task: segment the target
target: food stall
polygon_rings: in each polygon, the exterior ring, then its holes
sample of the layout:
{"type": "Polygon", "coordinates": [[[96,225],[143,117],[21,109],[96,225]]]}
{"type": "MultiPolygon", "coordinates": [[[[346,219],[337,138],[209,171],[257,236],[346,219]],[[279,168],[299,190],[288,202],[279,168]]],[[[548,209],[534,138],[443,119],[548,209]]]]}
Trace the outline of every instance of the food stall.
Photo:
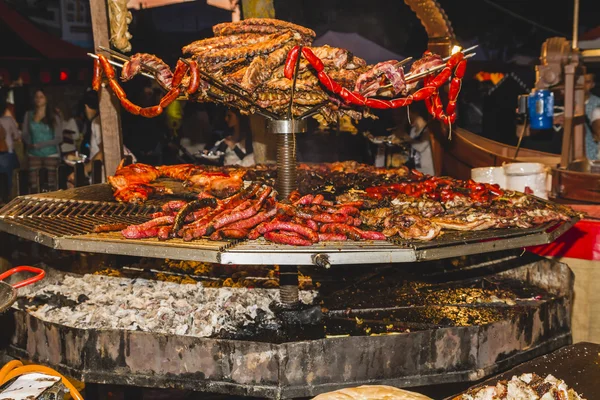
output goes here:
{"type": "MultiPolygon", "coordinates": [[[[185,165],[157,166],[122,163],[118,151],[106,159],[107,183],[18,197],[0,210],[0,230],[60,252],[132,256],[160,259],[158,264],[136,266],[115,258],[108,271],[93,256],[82,274],[83,255],[75,256],[78,265],[58,268],[47,265],[44,283],[25,290],[10,314],[9,354],[46,365],[87,383],[182,389],[222,394],[274,398],[304,398],[346,387],[370,384],[410,387],[473,382],[570,344],[573,276],[567,265],[523,252],[524,247],[551,243],[580,220],[581,215],[565,206],[491,184],[429,176],[407,168],[383,169],[351,162],[316,165],[296,165],[295,135],[306,131],[305,119],[317,113],[333,121],[343,115],[365,118],[369,107],[392,108],[423,100],[443,126],[451,124],[467,50],[448,56],[424,56],[404,75],[402,62],[394,61],[381,71],[342,49],[309,47],[314,32],[307,28],[274,19],[248,19],[214,26],[215,37],[190,43],[190,59],[181,59],[173,72],[154,55],[125,55],[103,46],[95,55],[94,87],[101,92],[104,150],[121,149],[118,122],[110,112],[117,99],[127,111],[151,117],[179,97],[192,101],[213,101],[266,116],[269,133],[277,136],[277,164],[246,168],[185,165]],[[129,101],[115,78],[114,64],[129,74],[150,73],[168,90],[159,105],[142,109],[129,101]],[[225,286],[227,265],[240,270],[264,265],[270,270],[263,275],[253,270],[240,287],[225,286]],[[437,90],[452,77],[448,108],[442,105],[437,90]],[[426,79],[424,88],[412,87],[406,97],[395,96],[417,80],[426,79]],[[368,96],[373,93],[388,92],[388,98],[368,96]]],[[[95,1],[94,18],[106,18],[106,10],[95,1]]]]}

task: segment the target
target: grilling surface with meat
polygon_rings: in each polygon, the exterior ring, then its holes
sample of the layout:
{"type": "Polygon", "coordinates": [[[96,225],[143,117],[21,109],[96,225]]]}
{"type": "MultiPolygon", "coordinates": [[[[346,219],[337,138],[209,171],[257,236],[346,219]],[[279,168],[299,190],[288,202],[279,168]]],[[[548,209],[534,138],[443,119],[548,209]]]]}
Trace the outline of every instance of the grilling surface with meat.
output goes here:
{"type": "Polygon", "coordinates": [[[307,246],[321,241],[368,240],[385,240],[389,238],[426,241],[436,238],[446,230],[471,231],[500,228],[530,228],[550,222],[567,220],[577,215],[572,209],[515,191],[501,189],[495,185],[425,175],[409,168],[381,169],[350,161],[330,164],[301,165],[299,169],[299,190],[292,192],[287,199],[276,200],[276,193],[272,186],[277,173],[275,167],[261,166],[250,168],[229,167],[223,168],[198,166],[190,164],[154,167],[142,164],[134,164],[120,167],[114,176],[108,178],[118,202],[144,202],[149,196],[169,193],[169,189],[154,181],[162,177],[181,181],[193,194],[194,200],[172,200],[163,204],[161,211],[152,214],[150,220],[141,224],[126,226],[98,226],[97,231],[121,230],[123,237],[134,239],[154,237],[163,240],[176,237],[189,241],[204,237],[212,240],[235,239],[257,239],[261,237],[271,242],[300,246],[307,246]]]}
{"type": "Polygon", "coordinates": [[[168,92],[156,106],[142,108],[130,102],[118,81],[116,72],[106,56],[99,54],[95,62],[93,88],[99,90],[104,75],[125,110],[134,114],[149,117],[157,116],[171,103],[181,96],[193,101],[222,103],[252,113],[259,111],[273,118],[299,118],[318,112],[326,122],[333,123],[345,115],[357,120],[370,115],[369,108],[384,109],[403,107],[415,101],[424,101],[431,116],[448,124],[456,120],[456,102],[466,67],[466,56],[460,51],[446,60],[427,51],[422,58],[414,62],[405,77],[403,61],[391,60],[371,65],[347,50],[326,45],[317,47],[310,46],[316,34],[310,29],[281,20],[249,18],[243,21],[219,24],[213,27],[214,37],[198,40],[182,48],[182,52],[189,57],[179,59],[174,71],[157,56],[145,53],[134,54],[123,66],[120,78],[124,82],[145,71],[152,71],[157,82],[168,92]],[[448,103],[445,109],[438,94],[438,88],[450,82],[448,103]],[[419,78],[423,78],[423,86],[417,90],[419,78]]]}

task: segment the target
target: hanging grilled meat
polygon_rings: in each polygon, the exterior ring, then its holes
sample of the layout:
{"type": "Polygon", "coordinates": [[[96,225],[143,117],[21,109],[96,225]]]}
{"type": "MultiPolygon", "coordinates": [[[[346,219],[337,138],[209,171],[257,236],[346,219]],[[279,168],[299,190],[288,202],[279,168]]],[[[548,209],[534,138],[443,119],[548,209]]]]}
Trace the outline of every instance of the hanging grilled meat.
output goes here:
{"type": "Polygon", "coordinates": [[[307,28],[275,19],[248,19],[243,21],[219,24],[213,27],[215,37],[198,40],[182,48],[187,58],[178,60],[174,72],[158,56],[142,53],[133,55],[123,66],[121,80],[128,80],[143,70],[151,70],[158,82],[167,92],[157,106],[142,108],[130,102],[117,80],[115,71],[103,54],[95,61],[93,88],[99,89],[103,74],[108,78],[108,83],[127,111],[147,117],[157,116],[175,99],[182,96],[190,100],[203,102],[211,101],[239,108],[250,113],[260,111],[273,117],[284,118],[290,111],[294,117],[305,115],[316,108],[326,122],[335,122],[344,114],[356,120],[370,115],[369,108],[387,109],[407,106],[415,101],[425,101],[428,110],[435,118],[447,123],[453,123],[456,117],[455,110],[461,80],[465,72],[466,60],[462,53],[456,53],[446,61],[436,55],[425,53],[423,59],[415,61],[409,73],[415,75],[437,67],[438,74],[424,77],[424,87],[415,91],[418,80],[407,83],[402,63],[397,60],[386,61],[369,67],[364,60],[344,49],[328,46],[310,47],[316,33],[307,28]],[[444,109],[438,95],[438,89],[449,81],[450,85],[448,106],[444,109]],[[295,80],[295,91],[292,99],[292,87],[295,80]]]}

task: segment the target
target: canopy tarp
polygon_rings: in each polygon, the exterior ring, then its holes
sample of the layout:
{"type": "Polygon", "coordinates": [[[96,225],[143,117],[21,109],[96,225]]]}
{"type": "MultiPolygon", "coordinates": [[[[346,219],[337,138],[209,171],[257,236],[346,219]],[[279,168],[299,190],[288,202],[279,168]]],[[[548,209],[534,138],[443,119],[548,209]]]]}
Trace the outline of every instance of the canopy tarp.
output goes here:
{"type": "Polygon", "coordinates": [[[313,46],[318,46],[327,45],[347,49],[355,55],[366,60],[368,64],[375,64],[379,62],[391,60],[401,60],[405,58],[401,55],[397,54],[362,36],[357,33],[348,33],[332,31],[330,30],[318,38],[313,42],[313,46]]]}
{"type": "Polygon", "coordinates": [[[211,29],[214,25],[218,23],[231,21],[231,11],[209,5],[204,1],[186,1],[145,10],[145,12],[150,13],[154,26],[158,30],[162,32],[181,33],[196,33],[203,30],[211,29]]]}
{"type": "Polygon", "coordinates": [[[64,60],[87,59],[86,51],[81,47],[74,45],[48,33],[39,28],[4,2],[0,0],[0,35],[4,44],[0,59],[9,60],[37,60],[41,59],[54,60],[64,60]]]}

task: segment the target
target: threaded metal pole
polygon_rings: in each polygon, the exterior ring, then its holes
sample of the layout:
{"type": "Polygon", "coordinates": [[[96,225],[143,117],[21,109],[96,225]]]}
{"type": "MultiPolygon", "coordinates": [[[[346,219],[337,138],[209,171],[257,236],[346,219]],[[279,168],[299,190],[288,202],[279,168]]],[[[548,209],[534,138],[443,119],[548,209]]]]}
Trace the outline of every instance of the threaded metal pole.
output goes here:
{"type": "Polygon", "coordinates": [[[287,305],[291,305],[295,304],[299,302],[299,291],[298,286],[285,285],[280,287],[280,299],[281,303],[287,305]]]}
{"type": "Polygon", "coordinates": [[[280,199],[286,199],[292,191],[297,188],[297,175],[296,156],[295,133],[281,133],[277,135],[277,174],[276,189],[280,199]]]}
{"type": "Polygon", "coordinates": [[[298,268],[295,266],[281,265],[279,275],[280,290],[279,288],[280,296],[280,302],[285,305],[293,305],[299,302],[299,290],[298,286],[299,282],[298,277],[298,268]]]}
{"type": "Polygon", "coordinates": [[[269,132],[277,135],[277,151],[276,155],[277,171],[276,189],[278,193],[278,198],[281,200],[287,199],[290,193],[297,188],[296,142],[295,133],[306,132],[307,126],[306,120],[291,120],[269,120],[268,127],[269,132]]]}

